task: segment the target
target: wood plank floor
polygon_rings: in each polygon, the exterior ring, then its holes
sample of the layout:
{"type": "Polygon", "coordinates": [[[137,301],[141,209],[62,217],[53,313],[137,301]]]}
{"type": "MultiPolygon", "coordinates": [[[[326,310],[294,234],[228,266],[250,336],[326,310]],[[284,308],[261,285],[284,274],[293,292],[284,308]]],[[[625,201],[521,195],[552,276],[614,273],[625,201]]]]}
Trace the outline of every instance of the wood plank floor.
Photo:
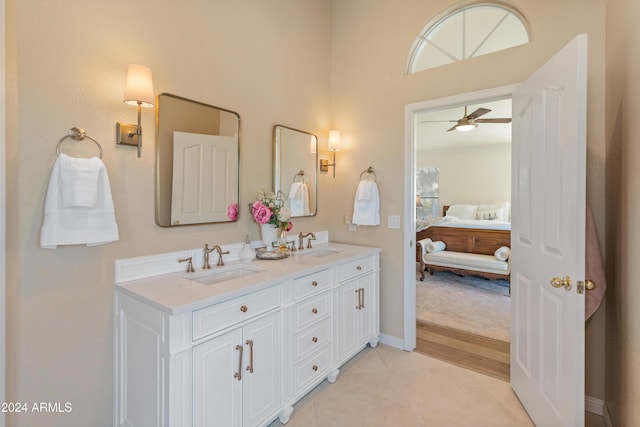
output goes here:
{"type": "Polygon", "coordinates": [[[416,352],[432,357],[503,380],[509,381],[510,375],[510,343],[490,338],[483,337],[421,321],[417,321],[417,335],[416,352]]]}

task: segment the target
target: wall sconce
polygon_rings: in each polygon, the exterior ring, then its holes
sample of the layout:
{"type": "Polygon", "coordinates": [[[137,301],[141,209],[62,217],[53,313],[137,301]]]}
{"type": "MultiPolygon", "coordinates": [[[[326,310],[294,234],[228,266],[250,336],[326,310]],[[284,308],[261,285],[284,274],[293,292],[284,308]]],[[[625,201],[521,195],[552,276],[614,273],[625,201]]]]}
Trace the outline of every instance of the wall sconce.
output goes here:
{"type": "Polygon", "coordinates": [[[333,176],[335,179],[335,166],[336,168],[335,153],[336,151],[340,151],[342,147],[341,144],[341,140],[340,131],[334,130],[329,131],[328,147],[328,151],[332,152],[333,158],[332,156],[333,161],[329,165],[328,160],[322,159],[320,162],[320,171],[328,171],[329,166],[333,167],[333,176]]]}
{"type": "Polygon", "coordinates": [[[142,134],[141,121],[141,107],[153,107],[154,101],[153,87],[151,70],[147,67],[142,65],[130,64],[128,68],[124,98],[125,103],[131,105],[137,105],[137,126],[132,124],[127,124],[120,122],[117,123],[117,143],[120,144],[137,146],[138,157],[141,157],[141,138],[142,134]]]}

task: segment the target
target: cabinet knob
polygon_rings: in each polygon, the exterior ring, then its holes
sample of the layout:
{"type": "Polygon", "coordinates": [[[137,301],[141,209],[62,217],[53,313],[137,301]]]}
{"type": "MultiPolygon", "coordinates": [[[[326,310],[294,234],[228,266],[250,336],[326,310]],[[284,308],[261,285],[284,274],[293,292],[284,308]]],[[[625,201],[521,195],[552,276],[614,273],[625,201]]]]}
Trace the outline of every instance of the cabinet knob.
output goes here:
{"type": "Polygon", "coordinates": [[[313,285],[314,287],[318,285],[318,282],[317,281],[313,281],[312,283],[312,287],[313,285]]]}
{"type": "Polygon", "coordinates": [[[313,365],[312,368],[315,372],[316,371],[318,370],[318,366],[317,365],[313,365]]]}
{"type": "Polygon", "coordinates": [[[362,270],[362,268],[359,264],[356,268],[358,269],[356,270],[362,270]]]}
{"type": "Polygon", "coordinates": [[[313,308],[312,311],[313,314],[317,314],[318,310],[315,308],[313,308]]]}
{"type": "Polygon", "coordinates": [[[315,344],[316,343],[318,342],[318,338],[317,337],[313,337],[312,340],[315,344]]]}
{"type": "Polygon", "coordinates": [[[246,305],[242,305],[240,308],[240,311],[243,312],[243,313],[248,311],[248,307],[246,305]]]}

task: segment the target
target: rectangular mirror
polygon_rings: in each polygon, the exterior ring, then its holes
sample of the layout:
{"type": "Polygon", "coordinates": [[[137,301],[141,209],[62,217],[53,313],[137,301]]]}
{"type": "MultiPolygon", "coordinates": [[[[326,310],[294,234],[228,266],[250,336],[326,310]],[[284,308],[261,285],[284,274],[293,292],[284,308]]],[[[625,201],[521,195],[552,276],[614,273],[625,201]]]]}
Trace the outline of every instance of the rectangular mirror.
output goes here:
{"type": "Polygon", "coordinates": [[[286,202],[290,209],[292,217],[313,216],[317,213],[318,166],[318,141],[317,136],[307,132],[280,125],[275,125],[273,131],[274,191],[285,193],[288,197],[286,202]]]}
{"type": "Polygon", "coordinates": [[[156,223],[164,227],[182,225],[236,221],[238,215],[239,179],[240,117],[235,112],[166,93],[157,96],[156,125],[157,151],[156,164],[156,223]]]}

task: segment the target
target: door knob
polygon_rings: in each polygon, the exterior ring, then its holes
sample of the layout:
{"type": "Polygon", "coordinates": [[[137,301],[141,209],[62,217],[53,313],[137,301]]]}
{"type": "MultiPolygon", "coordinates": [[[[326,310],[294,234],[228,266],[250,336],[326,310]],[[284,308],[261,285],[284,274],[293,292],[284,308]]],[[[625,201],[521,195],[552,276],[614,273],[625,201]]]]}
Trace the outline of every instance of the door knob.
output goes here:
{"type": "Polygon", "coordinates": [[[571,279],[569,276],[564,276],[566,277],[562,278],[555,277],[550,280],[550,284],[555,288],[565,287],[563,288],[568,291],[570,290],[572,286],[571,279]]]}
{"type": "Polygon", "coordinates": [[[586,279],[585,282],[585,286],[587,290],[592,290],[596,288],[596,284],[592,280],[586,279]]]}

